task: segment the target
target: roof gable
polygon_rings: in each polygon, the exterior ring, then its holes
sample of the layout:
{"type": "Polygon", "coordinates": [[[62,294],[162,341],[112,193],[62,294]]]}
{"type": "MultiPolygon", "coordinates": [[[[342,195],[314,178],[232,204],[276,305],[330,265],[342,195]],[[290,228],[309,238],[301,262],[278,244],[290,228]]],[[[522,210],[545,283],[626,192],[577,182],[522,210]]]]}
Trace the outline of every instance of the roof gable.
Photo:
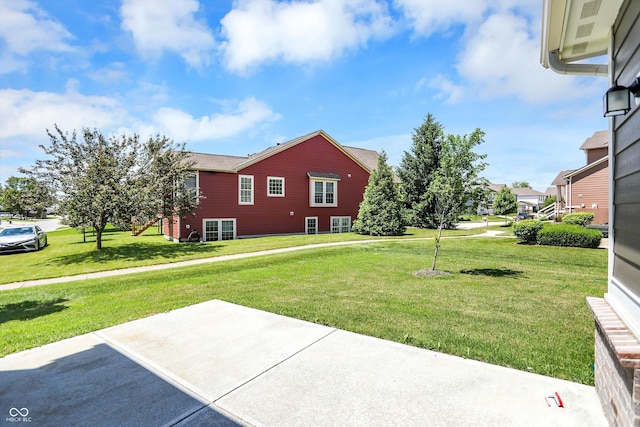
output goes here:
{"type": "Polygon", "coordinates": [[[581,146],[580,149],[585,150],[593,149],[602,148],[608,147],[609,143],[609,134],[608,130],[601,130],[603,131],[598,131],[594,133],[591,137],[587,138],[581,146]]]}
{"type": "Polygon", "coordinates": [[[317,136],[321,136],[344,154],[369,173],[373,170],[376,169],[379,155],[376,151],[366,149],[342,146],[322,130],[320,130],[283,143],[279,143],[262,151],[246,156],[232,156],[215,154],[193,153],[189,153],[187,160],[194,162],[192,169],[197,170],[236,173],[250,166],[313,138],[317,136]]]}
{"type": "Polygon", "coordinates": [[[249,156],[245,162],[237,166],[237,171],[245,168],[297,145],[315,137],[320,136],[332,144],[348,157],[368,172],[374,169],[377,163],[378,154],[372,150],[358,149],[344,147],[322,130],[319,130],[311,133],[277,145],[266,149],[261,152],[249,156]],[[363,157],[372,158],[375,153],[376,162],[373,167],[369,167],[368,164],[361,160],[355,153],[359,153],[363,157]]]}

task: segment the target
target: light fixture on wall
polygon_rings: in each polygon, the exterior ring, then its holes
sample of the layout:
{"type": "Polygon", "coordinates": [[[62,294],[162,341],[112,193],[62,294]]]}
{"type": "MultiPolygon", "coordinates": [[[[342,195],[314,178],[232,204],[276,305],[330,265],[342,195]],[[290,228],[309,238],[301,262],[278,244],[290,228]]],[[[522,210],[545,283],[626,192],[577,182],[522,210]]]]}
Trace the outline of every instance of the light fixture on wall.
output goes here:
{"type": "Polygon", "coordinates": [[[603,98],[604,117],[610,117],[620,115],[625,115],[631,109],[630,100],[630,94],[633,94],[635,98],[640,97],[640,77],[636,77],[632,84],[627,87],[616,85],[610,88],[605,94],[603,98]]]}

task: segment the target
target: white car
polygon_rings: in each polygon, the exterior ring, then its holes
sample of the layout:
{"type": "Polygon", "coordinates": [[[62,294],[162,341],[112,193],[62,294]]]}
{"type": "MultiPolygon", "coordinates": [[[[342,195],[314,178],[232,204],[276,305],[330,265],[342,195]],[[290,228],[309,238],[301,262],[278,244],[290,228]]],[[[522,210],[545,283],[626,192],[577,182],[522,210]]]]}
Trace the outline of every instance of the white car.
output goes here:
{"type": "Polygon", "coordinates": [[[0,233],[0,251],[37,251],[47,246],[47,235],[38,225],[23,225],[21,226],[11,226],[3,229],[0,233]]]}

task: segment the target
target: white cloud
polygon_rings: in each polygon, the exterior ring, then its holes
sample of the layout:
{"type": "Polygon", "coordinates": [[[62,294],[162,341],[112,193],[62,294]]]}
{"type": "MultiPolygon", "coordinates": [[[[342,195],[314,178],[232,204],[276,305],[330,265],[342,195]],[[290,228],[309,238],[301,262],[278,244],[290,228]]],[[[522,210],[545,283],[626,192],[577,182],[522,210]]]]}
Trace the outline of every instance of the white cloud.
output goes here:
{"type": "Polygon", "coordinates": [[[275,114],[267,105],[253,98],[249,98],[238,103],[234,110],[221,114],[214,114],[197,118],[181,110],[170,108],[160,108],[153,116],[153,122],[161,131],[176,141],[199,141],[220,139],[230,137],[252,128],[263,121],[279,119],[279,115],[275,114]]]}
{"type": "Polygon", "coordinates": [[[119,62],[113,62],[89,74],[90,78],[95,81],[103,84],[107,84],[116,83],[128,80],[128,75],[126,71],[126,64],[119,62]]]}
{"type": "Polygon", "coordinates": [[[444,98],[446,102],[450,103],[454,103],[463,100],[466,88],[456,84],[445,76],[443,75],[437,75],[437,76],[429,80],[428,84],[430,88],[438,90],[437,98],[444,98]]]}
{"type": "Polygon", "coordinates": [[[468,29],[455,67],[459,78],[440,75],[430,79],[430,87],[437,89],[439,93],[437,97],[446,98],[448,102],[455,102],[462,99],[463,93],[473,93],[475,99],[488,99],[515,96],[529,103],[537,104],[586,98],[592,98],[598,95],[601,86],[598,80],[559,75],[543,68],[539,61],[539,34],[532,31],[532,24],[527,17],[508,11],[492,14],[476,28],[468,29]]]}
{"type": "Polygon", "coordinates": [[[372,38],[385,37],[391,34],[391,19],[385,4],[378,3],[374,0],[320,0],[312,2],[293,1],[289,2],[278,2],[271,0],[239,0],[233,9],[221,21],[223,33],[227,40],[223,45],[224,57],[227,68],[232,71],[245,72],[263,63],[278,60],[297,64],[331,60],[342,55],[345,50],[363,46],[372,38]]]}
{"type": "Polygon", "coordinates": [[[539,61],[539,34],[531,32],[529,22],[523,17],[505,13],[491,15],[470,38],[461,54],[457,68],[460,74],[470,82],[485,97],[516,95],[527,102],[538,103],[597,96],[599,83],[593,79],[580,79],[574,76],[559,75],[543,68],[539,61]]]}
{"type": "Polygon", "coordinates": [[[423,36],[428,36],[440,31],[446,31],[452,26],[458,24],[464,24],[481,20],[490,2],[486,0],[394,0],[394,5],[402,9],[404,14],[412,24],[414,31],[423,36]]]}
{"type": "Polygon", "coordinates": [[[19,70],[26,67],[28,63],[24,58],[35,51],[64,52],[73,52],[74,48],[67,41],[72,38],[71,34],[58,22],[49,17],[46,13],[34,3],[28,0],[0,0],[0,37],[3,41],[0,45],[3,49],[0,53],[0,74],[4,74],[19,70]]]}
{"type": "Polygon", "coordinates": [[[5,123],[0,128],[0,140],[3,146],[7,144],[15,144],[15,138],[24,138],[28,140],[34,138],[39,140],[46,139],[46,129],[52,129],[55,123],[63,130],[78,130],[82,127],[108,128],[125,119],[127,115],[114,99],[101,96],[91,96],[83,95],[74,91],[71,82],[66,93],[37,92],[26,89],[19,90],[9,89],[0,90],[0,122],[5,123]]]}
{"type": "Polygon", "coordinates": [[[198,67],[208,65],[211,53],[215,46],[215,40],[205,22],[197,20],[195,16],[199,9],[199,4],[197,0],[123,0],[120,11],[122,19],[122,28],[131,33],[137,48],[142,54],[149,56],[160,56],[165,50],[179,54],[189,66],[198,67]]]}

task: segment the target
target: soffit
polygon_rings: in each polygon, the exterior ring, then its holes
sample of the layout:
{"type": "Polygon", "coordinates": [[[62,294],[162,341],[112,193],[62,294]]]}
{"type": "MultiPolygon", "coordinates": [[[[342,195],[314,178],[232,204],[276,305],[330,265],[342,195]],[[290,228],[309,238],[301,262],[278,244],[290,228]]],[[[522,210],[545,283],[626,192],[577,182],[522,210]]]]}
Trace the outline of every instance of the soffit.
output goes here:
{"type": "Polygon", "coordinates": [[[624,0],[543,0],[541,63],[548,68],[548,51],[559,50],[560,59],[566,62],[578,61],[607,54],[610,40],[610,31],[624,0]]]}

